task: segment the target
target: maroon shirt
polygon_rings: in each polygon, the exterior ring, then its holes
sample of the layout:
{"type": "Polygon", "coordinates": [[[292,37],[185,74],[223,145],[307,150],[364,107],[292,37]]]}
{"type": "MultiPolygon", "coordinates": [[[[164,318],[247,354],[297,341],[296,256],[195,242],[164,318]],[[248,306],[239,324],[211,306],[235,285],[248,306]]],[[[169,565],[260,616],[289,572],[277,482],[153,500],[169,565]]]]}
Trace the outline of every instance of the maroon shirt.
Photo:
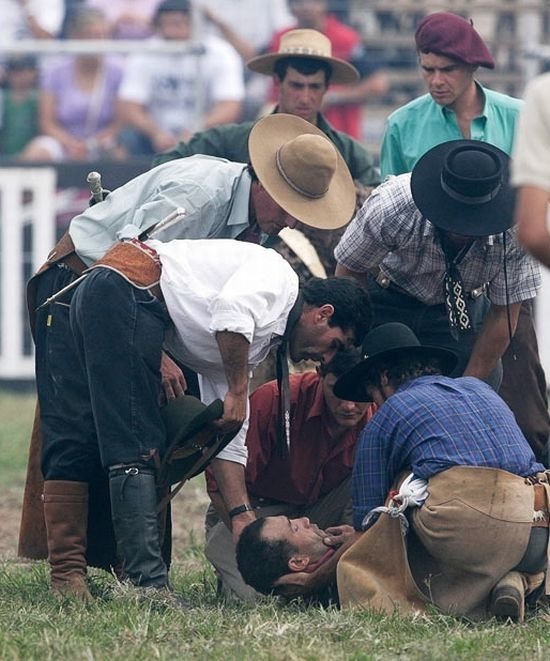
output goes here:
{"type": "MultiPolygon", "coordinates": [[[[278,407],[278,390],[276,381],[271,381],[257,388],[250,398],[250,424],[246,439],[248,458],[245,475],[248,492],[252,496],[298,505],[310,505],[335,488],[350,476],[353,465],[357,439],[364,426],[373,414],[373,406],[368,407],[363,418],[357,425],[335,441],[331,437],[327,423],[327,413],[322,390],[322,380],[314,371],[289,376],[291,400],[290,454],[283,458],[277,455],[278,407]]],[[[209,470],[207,471],[208,492],[219,490],[209,470]]]]}

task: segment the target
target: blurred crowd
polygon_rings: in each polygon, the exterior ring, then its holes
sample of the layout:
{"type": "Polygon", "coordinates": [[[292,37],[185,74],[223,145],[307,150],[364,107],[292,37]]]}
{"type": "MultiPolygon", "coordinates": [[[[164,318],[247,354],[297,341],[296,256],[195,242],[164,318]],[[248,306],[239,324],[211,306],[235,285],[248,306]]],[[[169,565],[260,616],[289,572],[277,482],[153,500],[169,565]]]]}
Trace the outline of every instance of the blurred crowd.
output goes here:
{"type": "MultiPolygon", "coordinates": [[[[149,157],[191,137],[197,131],[227,123],[251,120],[270,112],[275,99],[271,80],[250,70],[244,65],[251,57],[277,50],[282,33],[293,27],[314,28],[328,35],[332,42],[334,55],[352,63],[360,71],[360,82],[346,86],[333,86],[325,97],[323,111],[332,126],[362,141],[365,106],[386,100],[391,89],[386,73],[398,57],[400,65],[416,66],[414,49],[374,48],[368,44],[374,33],[390,30],[410,33],[405,20],[418,20],[424,3],[418,1],[418,12],[406,16],[376,3],[343,0],[82,0],[3,0],[3,17],[0,27],[0,159],[42,162],[121,160],[137,156],[149,157]],[[45,40],[60,42],[58,50],[40,48],[45,40]],[[30,47],[24,51],[9,47],[23,38],[30,47]],[[80,49],[67,48],[72,42],[81,44],[80,49]],[[85,48],[86,40],[93,40],[94,47],[85,48]],[[97,41],[105,41],[104,49],[97,46],[97,41]]],[[[487,30],[496,30],[498,19],[496,12],[480,12],[479,21],[487,30]]]]}

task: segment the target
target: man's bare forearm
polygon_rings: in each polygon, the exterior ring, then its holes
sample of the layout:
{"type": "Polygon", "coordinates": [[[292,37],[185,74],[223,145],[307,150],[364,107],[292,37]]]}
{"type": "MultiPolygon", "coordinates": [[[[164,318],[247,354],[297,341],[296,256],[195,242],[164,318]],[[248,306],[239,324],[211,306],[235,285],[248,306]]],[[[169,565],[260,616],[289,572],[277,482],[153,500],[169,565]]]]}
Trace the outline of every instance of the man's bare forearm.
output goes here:
{"type": "MultiPolygon", "coordinates": [[[[484,380],[496,366],[509,344],[509,332],[507,312],[506,306],[491,305],[475,343],[468,363],[464,372],[464,376],[473,376],[484,380]]],[[[521,303],[514,303],[509,306],[510,318],[512,332],[515,334],[521,303]]]]}

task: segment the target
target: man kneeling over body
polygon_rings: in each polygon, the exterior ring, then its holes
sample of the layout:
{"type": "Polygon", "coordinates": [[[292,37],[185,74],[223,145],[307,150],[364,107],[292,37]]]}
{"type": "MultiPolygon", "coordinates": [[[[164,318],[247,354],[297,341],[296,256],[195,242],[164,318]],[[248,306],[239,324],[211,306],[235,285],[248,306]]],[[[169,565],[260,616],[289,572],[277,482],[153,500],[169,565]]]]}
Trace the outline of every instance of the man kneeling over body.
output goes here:
{"type": "MultiPolygon", "coordinates": [[[[333,387],[336,380],[359,362],[361,354],[357,348],[340,352],[328,363],[320,365],[317,371],[290,375],[290,451],[281,457],[278,448],[278,420],[280,397],[276,381],[269,382],[256,389],[250,399],[250,424],[246,439],[248,454],[245,476],[251,511],[259,518],[276,515],[275,520],[288,521],[287,517],[302,517],[299,521],[313,521],[320,526],[327,527],[342,523],[351,523],[351,476],[357,440],[366,422],[373,414],[372,404],[347,401],[334,396],[333,387]]],[[[237,568],[234,545],[226,516],[217,486],[208,469],[208,491],[213,503],[208,511],[206,521],[206,556],[217,570],[222,594],[253,603],[259,595],[245,584],[237,568]]],[[[310,533],[320,529],[314,524],[303,528],[310,533]]],[[[320,539],[318,535],[311,535],[314,541],[320,539]]],[[[307,591],[303,585],[300,593],[307,591]]]]}
{"type": "MultiPolygon", "coordinates": [[[[424,610],[428,602],[446,613],[478,619],[490,615],[523,620],[526,596],[538,589],[549,594],[550,580],[542,587],[547,569],[550,475],[536,460],[507,405],[488,385],[473,377],[450,378],[446,376],[455,368],[456,356],[445,348],[422,346],[410,328],[400,323],[387,323],[371,331],[363,342],[364,359],[335,384],[335,394],[354,400],[373,400],[379,408],[363,432],[358,444],[352,479],[353,512],[357,540],[342,555],[336,572],[341,606],[361,606],[383,612],[424,610]],[[409,531],[406,551],[402,542],[401,522],[409,531]],[[413,476],[403,481],[404,470],[413,476]]],[[[285,562],[291,572],[307,571],[324,550],[312,542],[314,530],[308,533],[309,544],[304,546],[302,536],[283,531],[282,523],[273,519],[266,522],[256,536],[267,546],[279,546],[280,572],[285,562]],[[298,541],[290,551],[287,544],[293,536],[298,541]],[[308,550],[311,558],[299,568],[308,550]]],[[[249,526],[237,549],[240,572],[249,580],[262,582],[255,575],[244,547],[254,536],[255,530],[249,526]]],[[[348,543],[353,537],[337,530],[341,539],[348,543]]],[[[301,528],[299,522],[289,521],[289,530],[301,528]]],[[[333,559],[324,564],[327,579],[333,559]]],[[[335,543],[334,535],[321,543],[335,543]]],[[[270,589],[265,578],[263,589],[270,589]]]]}

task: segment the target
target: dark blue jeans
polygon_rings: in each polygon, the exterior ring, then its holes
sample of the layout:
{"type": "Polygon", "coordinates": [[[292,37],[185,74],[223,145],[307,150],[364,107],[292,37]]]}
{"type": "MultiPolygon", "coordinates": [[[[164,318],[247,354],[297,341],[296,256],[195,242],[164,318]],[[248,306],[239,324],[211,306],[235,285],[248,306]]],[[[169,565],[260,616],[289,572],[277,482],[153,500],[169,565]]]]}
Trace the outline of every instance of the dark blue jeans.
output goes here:
{"type": "MultiPolygon", "coordinates": [[[[94,435],[94,430],[85,416],[82,404],[87,399],[87,387],[82,378],[76,346],[70,328],[69,313],[72,296],[76,290],[72,289],[57,302],[36,312],[35,343],[35,360],[37,395],[39,400],[42,441],[41,467],[45,480],[93,481],[102,471],[97,444],[89,444],[86,439],[94,435]]],[[[78,277],[64,265],[55,265],[36,277],[36,302],[38,306],[50,296],[78,277]]]]}
{"type": "MultiPolygon", "coordinates": [[[[167,317],[160,302],[148,292],[136,289],[115,273],[104,269],[96,269],[70,294],[70,308],[55,304],[37,321],[41,331],[37,335],[37,381],[41,411],[43,442],[42,466],[45,478],[90,481],[101,467],[144,461],[154,448],[162,454],[165,445],[164,428],[160,414],[158,400],[161,385],[160,370],[161,351],[167,317]]],[[[61,277],[57,274],[56,288],[61,277]]]]}
{"type": "MultiPolygon", "coordinates": [[[[402,322],[413,330],[422,344],[448,348],[456,353],[459,360],[452,376],[461,376],[467,364],[480,329],[490,306],[488,299],[484,296],[467,300],[473,328],[469,331],[460,333],[457,340],[452,336],[444,304],[427,305],[415,298],[390,288],[381,287],[372,276],[368,276],[368,289],[373,309],[374,327],[389,322],[402,322]]],[[[502,377],[501,361],[486,380],[494,389],[498,391],[502,377]]]]}

